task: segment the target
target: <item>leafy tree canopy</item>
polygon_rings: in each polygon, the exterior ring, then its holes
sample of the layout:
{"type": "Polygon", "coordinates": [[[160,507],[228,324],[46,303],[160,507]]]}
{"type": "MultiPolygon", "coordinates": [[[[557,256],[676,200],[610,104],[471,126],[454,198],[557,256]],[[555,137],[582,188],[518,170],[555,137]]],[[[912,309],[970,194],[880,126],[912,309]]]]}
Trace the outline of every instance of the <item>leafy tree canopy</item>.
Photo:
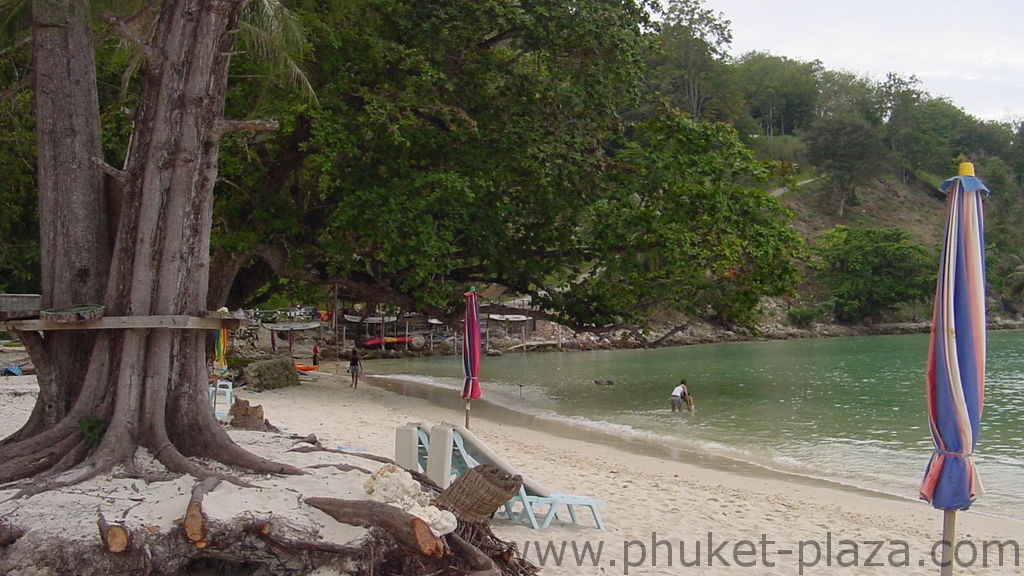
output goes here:
{"type": "MultiPolygon", "coordinates": [[[[640,4],[606,0],[585,3],[451,2],[444,7],[378,1],[305,6],[312,65],[310,75],[320,106],[293,100],[279,136],[243,142],[245,155],[225,161],[218,209],[221,214],[219,248],[256,255],[274,264],[273,269],[242,266],[242,272],[266,280],[276,273],[321,283],[338,283],[354,298],[444,312],[468,284],[496,282],[528,294],[572,257],[572,231],[605,164],[604,142],[621,131],[617,111],[637,101],[642,70],[639,58],[646,12],[640,4]]],[[[253,106],[250,87],[235,95],[236,106],[253,106]]]]}
{"type": "Polygon", "coordinates": [[[923,247],[914,243],[906,232],[896,229],[856,228],[838,226],[820,236],[814,249],[826,284],[831,291],[833,312],[839,321],[856,322],[892,310],[896,305],[919,300],[933,294],[937,259],[923,247]]]}
{"type": "Polygon", "coordinates": [[[840,198],[840,214],[858,184],[873,174],[884,164],[885,151],[879,129],[858,116],[827,116],[818,119],[804,137],[807,148],[807,159],[826,174],[833,184],[833,189],[840,198]]]}
{"type": "Polygon", "coordinates": [[[590,267],[567,281],[573,288],[557,296],[555,303],[568,308],[585,308],[595,312],[594,322],[613,322],[617,313],[633,320],[658,307],[669,307],[692,314],[744,325],[754,320],[759,296],[784,294],[791,290],[797,276],[792,259],[801,252],[801,239],[789,225],[790,215],[776,200],[759,187],[783,172],[779,164],[756,161],[733,129],[724,124],[697,122],[671,109],[637,127],[631,140],[615,158],[616,164],[604,197],[590,207],[580,239],[597,255],[590,267]]]}

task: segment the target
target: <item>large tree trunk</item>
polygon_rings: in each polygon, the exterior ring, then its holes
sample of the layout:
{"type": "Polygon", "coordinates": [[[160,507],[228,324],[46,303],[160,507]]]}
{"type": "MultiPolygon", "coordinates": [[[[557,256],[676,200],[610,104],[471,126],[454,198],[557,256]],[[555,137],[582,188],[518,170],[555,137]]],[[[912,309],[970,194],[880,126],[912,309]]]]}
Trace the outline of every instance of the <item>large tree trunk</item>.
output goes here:
{"type": "MultiPolygon", "coordinates": [[[[222,118],[229,60],[239,15],[247,0],[166,0],[161,7],[149,45],[141,46],[146,62],[131,145],[123,174],[124,193],[104,303],[110,316],[198,315],[206,308],[213,184],[216,178],[219,138],[231,125],[222,118]]],[[[208,402],[204,330],[150,329],[103,330],[96,338],[80,394],[66,417],[45,432],[0,448],[0,480],[50,473],[44,482],[37,482],[30,491],[77,482],[131,460],[138,446],[146,447],[171,470],[209,477],[212,473],[200,467],[187,456],[200,456],[265,472],[300,473],[297,469],[260,458],[236,446],[216,421],[208,402]],[[79,430],[82,417],[105,423],[106,430],[98,447],[90,450],[79,430]]],[[[87,228],[91,224],[80,220],[50,225],[87,228]]]]}
{"type": "MultiPolygon", "coordinates": [[[[88,3],[77,0],[35,0],[32,5],[36,119],[42,292],[44,309],[103,301],[109,267],[111,240],[102,172],[92,160],[101,156],[100,122],[88,3]]],[[[53,426],[67,414],[78,395],[94,339],[89,332],[54,332],[46,335],[28,334],[25,339],[35,364],[41,367],[38,374],[40,389],[39,400],[27,423],[8,442],[27,438],[53,426]]]]}

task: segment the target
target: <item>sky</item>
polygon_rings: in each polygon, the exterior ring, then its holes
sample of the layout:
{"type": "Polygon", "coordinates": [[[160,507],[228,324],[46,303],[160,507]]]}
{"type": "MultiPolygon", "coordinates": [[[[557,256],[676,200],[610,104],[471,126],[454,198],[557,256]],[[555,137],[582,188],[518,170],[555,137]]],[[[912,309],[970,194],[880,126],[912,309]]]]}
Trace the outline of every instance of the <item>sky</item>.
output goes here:
{"type": "Polygon", "coordinates": [[[730,20],[733,39],[730,52],[734,57],[755,50],[803,61],[820,60],[826,69],[846,71],[878,81],[884,80],[888,72],[895,72],[904,77],[915,76],[921,81],[919,87],[934,97],[944,97],[979,119],[1004,121],[1024,119],[1024,5],[1020,0],[857,0],[704,0],[704,6],[730,20]]]}

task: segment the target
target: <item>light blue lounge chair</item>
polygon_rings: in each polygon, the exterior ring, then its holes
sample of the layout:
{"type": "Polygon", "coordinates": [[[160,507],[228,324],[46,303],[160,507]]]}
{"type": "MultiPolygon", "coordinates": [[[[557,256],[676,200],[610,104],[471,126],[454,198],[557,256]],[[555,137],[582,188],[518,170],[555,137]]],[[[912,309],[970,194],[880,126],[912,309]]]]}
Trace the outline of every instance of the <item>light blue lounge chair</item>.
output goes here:
{"type": "MultiPolygon", "coordinates": [[[[535,529],[547,528],[555,519],[568,520],[575,524],[581,523],[577,513],[577,506],[589,509],[598,528],[604,531],[605,527],[598,508],[604,502],[587,496],[553,492],[516,470],[472,433],[461,425],[442,424],[450,429],[452,437],[451,475],[458,476],[478,465],[486,463],[493,464],[507,473],[520,475],[523,479],[523,484],[518,493],[498,510],[515,522],[527,521],[535,529]]],[[[424,426],[416,424],[418,464],[426,470],[428,466],[429,454],[439,455],[439,446],[431,446],[431,435],[424,426]]]]}

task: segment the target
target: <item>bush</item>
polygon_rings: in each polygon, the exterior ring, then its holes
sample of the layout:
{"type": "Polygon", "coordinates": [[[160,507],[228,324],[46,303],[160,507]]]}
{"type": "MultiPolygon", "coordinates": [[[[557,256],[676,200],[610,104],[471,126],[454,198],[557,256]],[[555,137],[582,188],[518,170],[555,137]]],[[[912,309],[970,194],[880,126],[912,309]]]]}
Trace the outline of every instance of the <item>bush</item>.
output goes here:
{"type": "Polygon", "coordinates": [[[819,309],[807,306],[798,306],[789,310],[787,314],[790,323],[794,326],[801,329],[808,329],[817,321],[821,319],[823,315],[819,309]]]}
{"type": "Polygon", "coordinates": [[[854,228],[839,226],[822,234],[815,251],[820,261],[818,265],[822,271],[822,279],[830,294],[833,312],[838,320],[845,322],[856,322],[894,309],[897,305],[915,302],[932,295],[938,260],[921,246],[913,243],[906,232],[896,229],[854,228]]]}

